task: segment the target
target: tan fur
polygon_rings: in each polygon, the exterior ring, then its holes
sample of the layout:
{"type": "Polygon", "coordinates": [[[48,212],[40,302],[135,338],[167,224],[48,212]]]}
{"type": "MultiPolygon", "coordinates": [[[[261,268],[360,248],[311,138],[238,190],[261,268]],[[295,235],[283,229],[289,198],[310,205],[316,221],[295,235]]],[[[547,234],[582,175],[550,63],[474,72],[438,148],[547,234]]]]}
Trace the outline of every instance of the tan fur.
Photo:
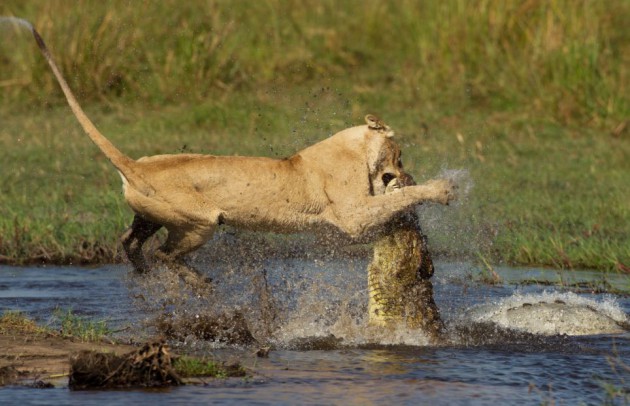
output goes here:
{"type": "Polygon", "coordinates": [[[383,194],[389,180],[404,176],[398,145],[392,140],[393,132],[375,116],[366,116],[367,125],[346,129],[286,159],[276,159],[253,157],[228,157],[188,154],[152,156],[134,160],[124,155],[99,132],[83,112],[38,33],[33,28],[33,33],[78,120],[88,135],[121,173],[125,199],[136,214],[132,226],[122,237],[123,246],[135,269],[142,272],[148,269],[142,251],[143,243],[162,226],[168,230],[168,239],[156,254],[164,260],[174,261],[205,244],[220,223],[247,229],[278,232],[297,232],[309,230],[322,230],[342,233],[354,239],[363,238],[382,226],[396,214],[414,205],[429,201],[446,204],[454,197],[452,184],[446,180],[436,180],[383,194]]]}

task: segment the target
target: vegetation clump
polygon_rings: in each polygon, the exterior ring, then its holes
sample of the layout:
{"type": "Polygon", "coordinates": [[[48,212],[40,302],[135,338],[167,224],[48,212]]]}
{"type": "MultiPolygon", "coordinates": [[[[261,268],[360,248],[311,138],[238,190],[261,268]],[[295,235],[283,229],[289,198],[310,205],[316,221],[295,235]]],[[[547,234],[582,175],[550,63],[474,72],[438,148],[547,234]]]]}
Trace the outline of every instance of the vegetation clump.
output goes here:
{"type": "Polygon", "coordinates": [[[98,342],[111,333],[111,329],[107,326],[107,322],[103,320],[94,321],[82,316],[76,314],[71,309],[65,310],[58,309],[54,312],[54,316],[58,319],[60,326],[60,334],[65,337],[72,337],[87,342],[98,342]]]}
{"type": "Polygon", "coordinates": [[[137,350],[122,356],[109,353],[104,353],[93,351],[84,351],[72,356],[69,380],[69,388],[74,390],[99,388],[100,389],[130,387],[176,386],[184,383],[173,368],[171,356],[167,345],[161,342],[155,342],[146,344],[137,350]]]}
{"type": "Polygon", "coordinates": [[[29,319],[24,313],[17,311],[5,311],[0,317],[0,335],[13,335],[17,334],[36,335],[52,334],[51,330],[37,325],[34,320],[29,319]]]}
{"type": "Polygon", "coordinates": [[[41,326],[31,319],[24,313],[17,311],[6,311],[0,315],[0,335],[23,335],[34,336],[47,335],[58,336],[77,339],[84,342],[98,342],[108,335],[112,332],[105,320],[96,321],[90,320],[86,317],[80,316],[75,313],[70,309],[66,310],[57,309],[54,313],[55,318],[58,320],[59,330],[48,326],[41,326]]]}
{"type": "Polygon", "coordinates": [[[243,377],[247,375],[247,370],[238,363],[229,364],[217,362],[213,360],[211,360],[184,356],[175,358],[173,365],[175,370],[182,378],[199,377],[213,377],[218,378],[239,377],[243,377]]]}
{"type": "Polygon", "coordinates": [[[94,351],[84,351],[72,356],[69,380],[69,387],[74,390],[93,389],[106,389],[136,387],[146,387],[179,386],[185,383],[184,378],[203,377],[225,378],[246,376],[246,370],[238,363],[229,365],[211,360],[191,357],[176,357],[171,354],[168,345],[161,341],[145,343],[141,348],[121,356],[110,353],[105,353],[94,351]]]}

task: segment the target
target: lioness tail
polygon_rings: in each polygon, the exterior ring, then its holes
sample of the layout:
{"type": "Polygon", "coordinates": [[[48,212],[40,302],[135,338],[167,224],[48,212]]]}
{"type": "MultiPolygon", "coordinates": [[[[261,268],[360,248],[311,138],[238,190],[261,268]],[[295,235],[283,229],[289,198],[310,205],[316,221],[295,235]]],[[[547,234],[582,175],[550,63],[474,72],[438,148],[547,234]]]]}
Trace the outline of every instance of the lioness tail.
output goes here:
{"type": "Polygon", "coordinates": [[[124,154],[113,145],[94,125],[84,112],[76,99],[74,95],[53,59],[41,36],[32,25],[24,20],[21,20],[27,23],[31,30],[40,49],[51,68],[74,114],[86,133],[127,181],[133,187],[142,193],[147,194],[153,189],[144,179],[141,173],[133,168],[135,161],[124,154]]]}

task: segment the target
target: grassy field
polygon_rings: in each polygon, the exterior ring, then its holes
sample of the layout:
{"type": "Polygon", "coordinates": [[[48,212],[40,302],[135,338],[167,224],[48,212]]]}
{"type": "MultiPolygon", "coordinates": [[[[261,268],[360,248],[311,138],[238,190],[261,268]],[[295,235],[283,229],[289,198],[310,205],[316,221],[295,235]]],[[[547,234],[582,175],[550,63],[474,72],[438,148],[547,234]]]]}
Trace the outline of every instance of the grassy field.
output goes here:
{"type": "MultiPolygon", "coordinates": [[[[407,168],[418,181],[436,176],[448,169],[463,169],[462,189],[468,191],[454,207],[421,209],[421,216],[433,250],[445,255],[531,265],[622,270],[630,266],[630,79],[630,32],[624,27],[630,16],[630,3],[622,0],[604,2],[538,1],[499,1],[393,2],[367,1],[155,2],[141,7],[120,1],[42,2],[9,0],[0,4],[0,15],[20,15],[32,21],[39,29],[93,121],[119,147],[132,157],[181,151],[220,154],[285,156],[350,125],[360,124],[365,113],[377,113],[397,131],[407,168]]],[[[81,131],[29,34],[0,22],[0,261],[15,263],[36,261],[96,262],[117,260],[117,239],[132,217],[122,200],[118,175],[81,131]]]]}

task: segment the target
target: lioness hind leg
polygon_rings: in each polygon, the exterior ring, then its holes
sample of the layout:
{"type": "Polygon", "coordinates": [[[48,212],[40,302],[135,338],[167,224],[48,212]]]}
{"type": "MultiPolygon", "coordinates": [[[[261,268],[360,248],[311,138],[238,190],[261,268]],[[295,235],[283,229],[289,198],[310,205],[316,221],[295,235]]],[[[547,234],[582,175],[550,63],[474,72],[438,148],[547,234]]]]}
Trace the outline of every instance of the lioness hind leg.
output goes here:
{"type": "Polygon", "coordinates": [[[136,272],[141,273],[149,272],[149,268],[142,250],[143,245],[146,241],[149,238],[159,230],[162,226],[159,224],[151,222],[136,214],[130,227],[121,238],[122,244],[128,258],[131,262],[136,272]]]}
{"type": "Polygon", "coordinates": [[[167,225],[168,231],[168,237],[164,244],[159,248],[156,254],[161,260],[168,262],[177,262],[185,255],[199,248],[212,237],[215,227],[192,227],[184,229],[178,228],[169,228],[167,225]]]}
{"type": "Polygon", "coordinates": [[[178,273],[183,280],[200,293],[204,290],[210,288],[210,279],[203,276],[199,271],[188,265],[183,260],[183,256],[199,248],[212,237],[216,226],[199,226],[183,230],[174,228],[169,230],[167,240],[156,252],[156,257],[165,262],[167,266],[178,273]]]}

